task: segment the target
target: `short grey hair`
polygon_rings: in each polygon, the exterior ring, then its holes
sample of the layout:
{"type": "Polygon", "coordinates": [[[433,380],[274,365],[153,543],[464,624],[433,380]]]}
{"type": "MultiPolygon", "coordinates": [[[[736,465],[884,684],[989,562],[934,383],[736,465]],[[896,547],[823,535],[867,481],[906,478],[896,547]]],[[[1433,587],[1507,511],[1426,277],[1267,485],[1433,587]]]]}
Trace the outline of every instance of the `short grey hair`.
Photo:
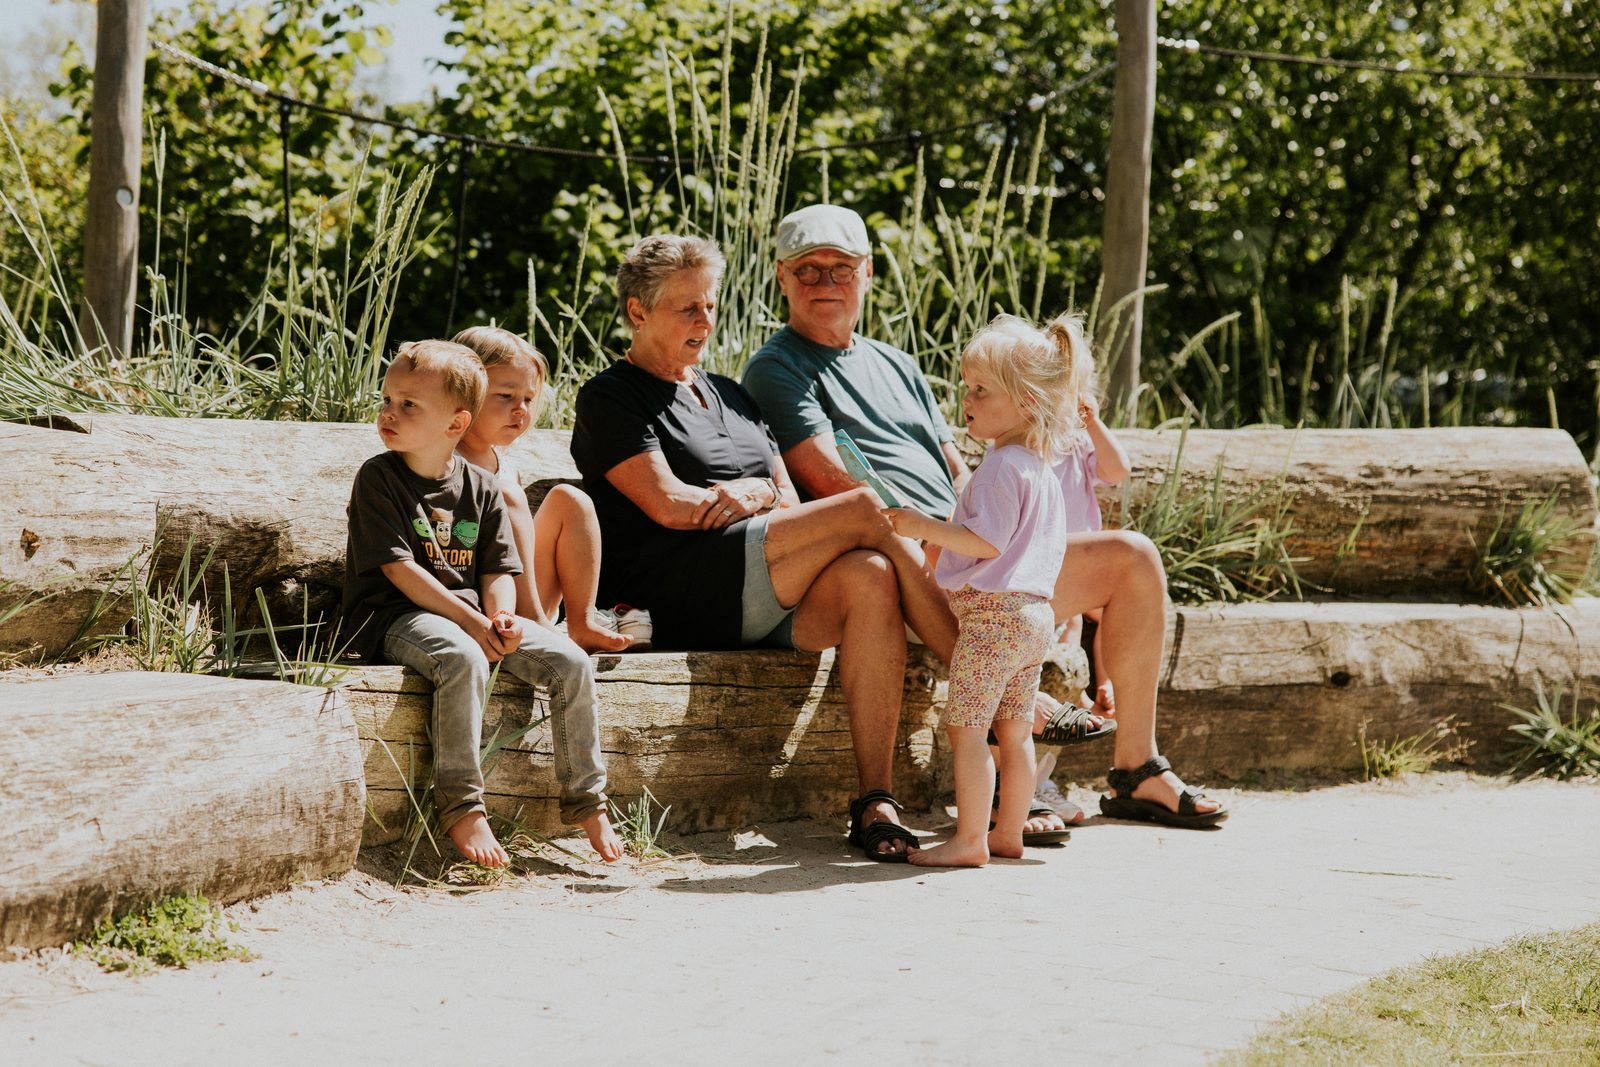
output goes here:
{"type": "Polygon", "coordinates": [[[629,298],[637,298],[646,310],[653,309],[669,279],[681,271],[711,269],[717,284],[721,281],[725,267],[725,259],[715,241],[696,237],[669,234],[644,237],[625,253],[617,271],[617,291],[620,313],[626,321],[629,298]]]}

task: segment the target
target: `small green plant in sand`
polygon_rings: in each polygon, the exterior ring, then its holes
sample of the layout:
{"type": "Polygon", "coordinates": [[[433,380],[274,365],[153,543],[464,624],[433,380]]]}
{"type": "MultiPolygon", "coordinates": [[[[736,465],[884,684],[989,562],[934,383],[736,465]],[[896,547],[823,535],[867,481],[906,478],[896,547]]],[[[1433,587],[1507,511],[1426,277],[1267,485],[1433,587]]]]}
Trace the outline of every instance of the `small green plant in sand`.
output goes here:
{"type": "Polygon", "coordinates": [[[1558,685],[1548,697],[1541,684],[1536,690],[1536,707],[1529,709],[1503,703],[1498,706],[1520,719],[1508,728],[1516,737],[1516,757],[1510,768],[1512,774],[1542,775],[1562,779],[1600,775],[1600,703],[1590,700],[1586,710],[1581,707],[1581,687],[1574,688],[1566,717],[1562,712],[1564,687],[1558,685]]]}
{"type": "Polygon", "coordinates": [[[1518,938],[1498,947],[1431,959],[1390,973],[1282,1018],[1242,1049],[1219,1058],[1219,1067],[1284,1067],[1290,1065],[1521,1063],[1587,1065],[1600,1062],[1600,977],[1594,962],[1600,955],[1600,923],[1565,932],[1518,938]]]}
{"type": "Polygon", "coordinates": [[[1465,757],[1472,742],[1459,736],[1459,726],[1454,716],[1448,716],[1421,733],[1388,741],[1370,739],[1367,730],[1370,720],[1363,720],[1358,728],[1358,742],[1362,759],[1365,780],[1395,778],[1432,769],[1436,764],[1461,762],[1465,757]]]}
{"type": "Polygon", "coordinates": [[[1561,501],[1557,493],[1543,499],[1526,501],[1515,513],[1509,513],[1508,504],[1502,503],[1494,527],[1482,542],[1469,574],[1470,588],[1491,600],[1513,606],[1568,603],[1584,584],[1590,560],[1587,550],[1595,537],[1595,530],[1556,510],[1561,501]]]}
{"type": "Polygon", "coordinates": [[[91,936],[72,945],[75,952],[88,958],[106,970],[143,974],[162,966],[183,969],[196,962],[253,959],[251,952],[226,940],[223,929],[236,929],[200,894],[171,897],[148,906],[144,910],[101,922],[91,936]]]}
{"type": "Polygon", "coordinates": [[[647,786],[642,794],[624,806],[612,803],[612,819],[617,833],[623,844],[625,852],[643,860],[666,857],[670,854],[660,841],[671,806],[661,806],[647,786]]]}

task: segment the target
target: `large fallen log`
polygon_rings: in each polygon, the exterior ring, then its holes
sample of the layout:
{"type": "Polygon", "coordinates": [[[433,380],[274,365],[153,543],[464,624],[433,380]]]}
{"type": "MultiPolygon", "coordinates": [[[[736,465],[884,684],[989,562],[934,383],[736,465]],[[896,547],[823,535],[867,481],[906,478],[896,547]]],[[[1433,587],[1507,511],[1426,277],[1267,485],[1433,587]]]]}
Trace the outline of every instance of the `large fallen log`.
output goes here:
{"type": "MultiPolygon", "coordinates": [[[[1285,494],[1293,532],[1286,543],[1302,581],[1314,589],[1355,597],[1418,596],[1432,600],[1456,599],[1467,591],[1467,574],[1501,515],[1513,516],[1523,504],[1557,498],[1555,514],[1592,533],[1596,519],[1596,493],[1584,457],[1564,430],[1535,429],[1291,430],[1270,427],[1228,431],[1120,432],[1135,471],[1126,486],[1132,514],[1155,500],[1181,449],[1181,497],[1208,492],[1219,468],[1230,498],[1244,498],[1260,490],[1269,501],[1285,494]]],[[[1565,545],[1561,565],[1582,575],[1594,545],[1591,538],[1579,538],[1565,545]]],[[[1121,521],[1123,489],[1100,488],[1102,514],[1112,527],[1121,521]]]]}
{"type": "MultiPolygon", "coordinates": [[[[32,647],[56,655],[79,633],[129,560],[153,544],[159,519],[166,527],[152,569],[157,578],[170,575],[187,545],[218,549],[206,576],[214,597],[225,565],[236,604],[250,604],[262,588],[276,613],[298,615],[298,595],[310,594],[314,608],[332,603],[342,568],[344,513],[354,469],[380,447],[370,426],[98,416],[55,422],[56,428],[0,424],[0,492],[14,504],[0,523],[0,654],[32,647]]],[[[1230,493],[1241,495],[1279,485],[1290,494],[1291,553],[1306,558],[1299,571],[1312,587],[1370,596],[1417,594],[1439,600],[1461,596],[1470,562],[1505,507],[1556,496],[1558,515],[1588,529],[1596,518],[1594,491],[1581,455],[1568,435],[1554,430],[1484,429],[1480,430],[1198,431],[1183,437],[1182,492],[1206,492],[1219,458],[1230,493]]],[[[1129,489],[1131,506],[1145,507],[1169,470],[1181,436],[1176,432],[1123,431],[1137,471],[1129,489]]],[[[511,457],[534,491],[576,476],[562,431],[535,431],[518,442],[511,457]]],[[[1585,540],[1570,547],[1568,564],[1579,568],[1592,548],[1585,540]]],[[[1101,497],[1109,521],[1120,517],[1120,490],[1101,497]]],[[[102,630],[116,628],[125,616],[112,609],[93,622],[102,630]]]]}
{"type": "MultiPolygon", "coordinates": [[[[236,604],[250,605],[257,587],[268,591],[272,608],[299,617],[298,592],[306,590],[316,605],[337,602],[327,583],[342,579],[345,509],[356,468],[383,449],[371,425],[95,415],[52,420],[48,427],[0,423],[0,497],[11,503],[0,522],[0,653],[34,652],[56,657],[79,636],[120,628],[128,614],[105,601],[106,594],[120,586],[131,561],[138,561],[141,576],[170,577],[191,542],[196,562],[216,545],[206,584],[218,601],[225,567],[236,604]],[[166,524],[153,560],[158,524],[166,524]]],[[[528,434],[510,452],[518,467],[554,479],[576,479],[563,433],[528,434]]]]}
{"type": "MultiPolygon", "coordinates": [[[[841,815],[858,790],[848,717],[835,677],[833,654],[754,650],[741,652],[602,655],[595,657],[605,754],[612,797],[625,800],[650,792],[671,809],[670,828],[683,833],[748,826],[764,820],[841,815]]],[[[362,740],[370,818],[363,841],[370,845],[398,839],[413,819],[431,813],[431,748],[425,735],[432,694],[422,677],[398,667],[365,668],[348,680],[347,699],[362,740]]],[[[540,833],[560,833],[551,731],[542,694],[530,714],[530,692],[522,682],[502,672],[486,713],[483,741],[507,740],[485,779],[489,810],[512,818],[540,833]]],[[[896,792],[903,802],[921,806],[934,800],[936,770],[933,755],[944,686],[927,652],[917,649],[908,669],[895,771],[896,792]]]]}
{"type": "MultiPolygon", "coordinates": [[[[1171,614],[1159,701],[1158,738],[1163,752],[1185,776],[1362,768],[1361,733],[1371,745],[1441,733],[1440,752],[1465,744],[1464,761],[1483,769],[1500,770],[1515,738],[1507,728],[1518,719],[1501,704],[1531,709],[1563,690],[1566,711],[1575,688],[1581,688],[1587,709],[1600,689],[1600,600],[1584,599],[1557,609],[1518,609],[1411,603],[1281,603],[1180,608],[1171,614]]],[[[1102,777],[1110,764],[1111,745],[1096,743],[1062,749],[1057,775],[1085,781],[1102,777]]]]}
{"type": "Polygon", "coordinates": [[[7,754],[0,788],[0,946],[46,947],[79,936],[101,919],[174,893],[199,892],[221,904],[277,890],[299,880],[338,875],[352,868],[359,843],[364,794],[358,741],[340,692],[293,685],[174,674],[69,674],[32,681],[0,681],[0,750],[7,754]]]}

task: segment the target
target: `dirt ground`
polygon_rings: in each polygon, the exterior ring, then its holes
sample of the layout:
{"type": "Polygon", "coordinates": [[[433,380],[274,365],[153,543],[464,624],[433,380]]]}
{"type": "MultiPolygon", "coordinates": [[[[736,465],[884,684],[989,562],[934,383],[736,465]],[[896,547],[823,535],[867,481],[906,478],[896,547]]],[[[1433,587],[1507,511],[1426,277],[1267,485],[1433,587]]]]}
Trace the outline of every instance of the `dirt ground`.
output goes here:
{"type": "MultiPolygon", "coordinates": [[[[1201,1062],[1289,1008],[1422,956],[1600,919],[1600,783],[1522,783],[1446,774],[1395,783],[1229,794],[1235,816],[1218,832],[1187,832],[1095,820],[1066,844],[977,871],[936,871],[868,862],[845,846],[842,823],[788,822],[670,842],[684,855],[609,867],[548,852],[524,858],[514,879],[489,889],[398,888],[381,877],[394,856],[364,855],[362,871],[228,908],[254,958],[131,979],[55,951],[0,964],[0,1062],[15,1064],[387,1063],[456,1059],[541,1063],[571,1057],[593,1061],[950,1063],[1064,1056],[1067,1062],[1201,1062]]],[[[932,831],[949,820],[942,811],[912,817],[913,826],[932,831]]]]}

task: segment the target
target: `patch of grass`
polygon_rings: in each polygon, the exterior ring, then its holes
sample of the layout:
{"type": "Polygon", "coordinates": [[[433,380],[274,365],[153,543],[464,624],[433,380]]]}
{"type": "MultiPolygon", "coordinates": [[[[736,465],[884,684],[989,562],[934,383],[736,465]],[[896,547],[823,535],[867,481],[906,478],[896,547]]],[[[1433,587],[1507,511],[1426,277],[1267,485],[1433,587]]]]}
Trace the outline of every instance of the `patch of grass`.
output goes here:
{"type": "Polygon", "coordinates": [[[236,929],[235,924],[224,922],[221,912],[213,908],[202,894],[171,897],[148,906],[142,911],[103,921],[90,937],[73,945],[73,951],[88,958],[107,971],[124,971],[134,974],[148,973],[159,967],[185,969],[195,962],[253,959],[251,952],[226,940],[222,928],[236,929]]]}
{"type": "Polygon", "coordinates": [[[1508,515],[1509,505],[1503,501],[1493,528],[1479,548],[1469,575],[1470,587],[1485,598],[1514,606],[1568,603],[1585,583],[1591,558],[1585,550],[1596,536],[1594,529],[1558,511],[1560,496],[1554,493],[1542,500],[1528,500],[1516,512],[1508,515]]]}
{"type": "Polygon", "coordinates": [[[1438,763],[1454,763],[1463,761],[1472,742],[1459,736],[1459,726],[1454,716],[1448,716],[1423,733],[1390,741],[1370,740],[1367,734],[1368,720],[1363,720],[1358,729],[1358,744],[1362,755],[1364,780],[1395,778],[1430,770],[1438,763]]]}
{"type": "Polygon", "coordinates": [[[665,857],[670,854],[660,841],[671,806],[661,806],[647,786],[642,794],[622,808],[612,801],[612,821],[626,852],[642,860],[665,857]]]}
{"type": "Polygon", "coordinates": [[[1125,491],[1121,527],[1148,535],[1161,555],[1171,594],[1178,602],[1242,601],[1266,600],[1283,594],[1301,595],[1294,559],[1286,547],[1294,528],[1288,512],[1294,498],[1281,481],[1264,485],[1243,496],[1231,496],[1220,457],[1204,491],[1184,491],[1182,475],[1186,430],[1171,464],[1152,497],[1134,514],[1125,491]]]}
{"type": "Polygon", "coordinates": [[[1491,1062],[1585,1065],[1600,1062],[1600,977],[1594,962],[1600,955],[1600,924],[1554,934],[1518,938],[1501,946],[1434,959],[1381,976],[1352,991],[1332,997],[1283,1018],[1241,1050],[1224,1055],[1217,1062],[1224,1067],[1279,1065],[1451,1064],[1491,1062]]]}
{"type": "Polygon", "coordinates": [[[1562,779],[1587,776],[1600,776],[1600,702],[1591,700],[1586,711],[1581,708],[1581,687],[1575,687],[1571,695],[1570,711],[1564,719],[1561,711],[1565,687],[1557,685],[1552,696],[1547,696],[1541,684],[1536,690],[1536,707],[1528,709],[1505,703],[1497,705],[1521,719],[1508,728],[1517,736],[1516,758],[1510,768],[1512,774],[1542,775],[1562,779]]]}

